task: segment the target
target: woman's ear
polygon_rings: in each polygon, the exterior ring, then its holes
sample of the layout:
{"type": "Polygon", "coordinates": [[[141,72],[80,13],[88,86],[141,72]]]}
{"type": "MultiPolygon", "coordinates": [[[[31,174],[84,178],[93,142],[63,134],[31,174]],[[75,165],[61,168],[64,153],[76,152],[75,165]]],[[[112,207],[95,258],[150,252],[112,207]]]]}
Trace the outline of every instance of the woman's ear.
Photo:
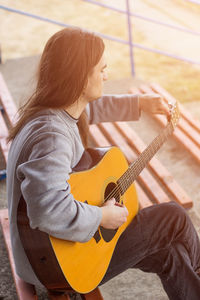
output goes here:
{"type": "Polygon", "coordinates": [[[85,83],[82,91],[81,96],[84,96],[85,95],[85,91],[87,87],[88,83],[88,77],[85,83]]]}

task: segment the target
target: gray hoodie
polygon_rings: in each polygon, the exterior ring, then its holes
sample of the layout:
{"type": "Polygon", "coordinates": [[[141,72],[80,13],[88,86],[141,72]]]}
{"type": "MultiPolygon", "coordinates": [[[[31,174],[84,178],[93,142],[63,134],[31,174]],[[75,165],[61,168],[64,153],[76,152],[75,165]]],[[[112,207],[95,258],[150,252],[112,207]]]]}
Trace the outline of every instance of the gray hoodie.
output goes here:
{"type": "MultiPolygon", "coordinates": [[[[70,192],[70,186],[67,181],[73,168],[77,165],[84,151],[77,125],[77,120],[73,118],[63,110],[51,109],[46,109],[37,114],[22,128],[13,141],[10,148],[7,167],[7,191],[12,247],[17,274],[24,280],[33,284],[40,285],[26,256],[19,237],[16,220],[17,207],[22,194],[27,204],[28,217],[32,228],[37,228],[53,236],[71,241],[86,242],[94,235],[101,221],[102,215],[99,207],[86,204],[76,200],[70,192]]],[[[87,107],[90,123],[95,123],[111,121],[139,120],[139,108],[137,96],[129,95],[125,95],[115,96],[107,95],[90,103],[87,107]]]]}

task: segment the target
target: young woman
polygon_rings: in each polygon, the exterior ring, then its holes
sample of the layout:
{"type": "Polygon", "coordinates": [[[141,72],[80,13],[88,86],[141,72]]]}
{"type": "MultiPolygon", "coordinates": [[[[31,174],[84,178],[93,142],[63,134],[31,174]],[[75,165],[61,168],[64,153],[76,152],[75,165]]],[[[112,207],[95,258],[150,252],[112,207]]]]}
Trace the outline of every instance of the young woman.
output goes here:
{"type": "MultiPolygon", "coordinates": [[[[92,33],[84,31],[79,28],[68,28],[60,31],[53,35],[46,44],[40,61],[37,85],[34,93],[25,105],[20,109],[18,122],[10,131],[9,139],[12,143],[10,149],[7,170],[7,186],[12,244],[17,273],[26,281],[35,284],[40,284],[27,258],[21,243],[16,222],[17,208],[21,195],[26,202],[30,226],[45,232],[52,236],[72,241],[85,242],[91,239],[100,225],[105,228],[112,229],[117,228],[125,222],[128,214],[126,207],[117,205],[113,197],[101,207],[89,205],[76,200],[71,193],[68,181],[70,173],[79,161],[87,144],[88,123],[97,123],[107,121],[139,120],[140,109],[151,113],[162,113],[167,115],[169,111],[163,100],[156,94],[148,95],[124,95],[118,96],[102,95],[103,83],[107,78],[104,51],[104,44],[101,38],[92,33]]],[[[167,203],[160,205],[156,205],[140,211],[129,226],[121,236],[118,242],[108,269],[102,283],[129,268],[139,268],[144,271],[157,273],[170,299],[179,300],[190,299],[194,300],[200,298],[200,279],[198,275],[200,264],[200,248],[198,236],[189,218],[183,209],[175,203],[167,203]]]]}

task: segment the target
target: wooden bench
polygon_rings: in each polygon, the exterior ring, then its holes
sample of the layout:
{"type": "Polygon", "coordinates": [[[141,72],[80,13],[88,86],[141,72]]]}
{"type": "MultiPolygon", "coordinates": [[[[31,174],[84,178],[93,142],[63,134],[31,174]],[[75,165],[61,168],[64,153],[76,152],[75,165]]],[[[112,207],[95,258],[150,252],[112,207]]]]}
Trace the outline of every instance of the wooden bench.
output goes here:
{"type": "MultiPolygon", "coordinates": [[[[177,202],[185,208],[192,208],[193,202],[184,190],[175,180],[168,170],[162,165],[158,159],[153,158],[150,162],[148,167],[137,178],[136,185],[140,206],[142,208],[158,203],[167,202],[173,200],[177,202]]],[[[146,146],[133,129],[125,122],[116,122],[114,123],[105,123],[90,126],[90,134],[93,145],[100,147],[106,146],[115,145],[121,148],[127,158],[128,162],[133,162],[136,158],[146,147],[146,146]]],[[[9,126],[13,124],[13,121],[16,117],[17,110],[2,75],[0,73],[0,106],[2,106],[0,113],[0,147],[6,164],[7,160],[9,147],[6,142],[9,126]]],[[[181,107],[181,111],[184,121],[181,121],[179,126],[174,133],[174,137],[178,143],[181,143],[199,163],[200,152],[199,145],[199,126],[198,122],[194,122],[192,117],[181,107]]],[[[37,299],[35,287],[26,283],[17,276],[15,269],[10,243],[8,214],[7,210],[1,210],[0,215],[2,228],[10,262],[12,272],[18,296],[20,300],[37,299]]],[[[147,86],[144,85],[134,91],[138,92],[155,91],[163,96],[167,101],[171,97],[167,92],[157,85],[147,86]]],[[[85,295],[81,295],[82,299],[94,299],[99,300],[103,298],[98,288],[91,293],[85,295]]],[[[49,299],[69,299],[69,291],[63,295],[49,293],[49,299]]],[[[159,116],[155,116],[156,120],[162,125],[164,124],[163,118],[159,116]]]]}

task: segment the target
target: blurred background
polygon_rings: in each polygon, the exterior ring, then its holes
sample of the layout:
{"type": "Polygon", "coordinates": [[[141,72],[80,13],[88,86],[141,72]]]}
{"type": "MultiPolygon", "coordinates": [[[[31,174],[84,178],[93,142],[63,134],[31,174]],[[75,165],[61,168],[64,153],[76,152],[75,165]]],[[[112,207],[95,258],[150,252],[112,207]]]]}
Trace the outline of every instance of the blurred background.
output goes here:
{"type": "MultiPolygon", "coordinates": [[[[189,101],[198,101],[200,93],[200,1],[174,0],[130,0],[129,3],[131,15],[131,33],[132,43],[136,45],[133,49],[134,72],[136,77],[149,82],[153,81],[159,83],[182,102],[189,101]],[[161,52],[161,54],[153,52],[161,52]]],[[[30,1],[22,0],[18,1],[6,0],[0,0],[0,40],[3,63],[7,60],[22,57],[32,56],[41,54],[44,46],[49,37],[55,32],[59,30],[62,26],[47,22],[23,15],[19,12],[22,12],[46,18],[65,24],[80,26],[87,29],[125,41],[129,41],[129,36],[127,15],[121,12],[127,10],[127,0],[100,0],[96,1],[70,0],[61,1],[57,0],[38,0],[30,1]],[[95,3],[107,6],[112,6],[114,10],[101,6],[95,5],[95,3]],[[5,9],[7,7],[18,11],[12,12],[5,9]]],[[[108,65],[109,79],[127,78],[131,76],[130,53],[129,45],[116,42],[105,38],[108,65]]]]}

